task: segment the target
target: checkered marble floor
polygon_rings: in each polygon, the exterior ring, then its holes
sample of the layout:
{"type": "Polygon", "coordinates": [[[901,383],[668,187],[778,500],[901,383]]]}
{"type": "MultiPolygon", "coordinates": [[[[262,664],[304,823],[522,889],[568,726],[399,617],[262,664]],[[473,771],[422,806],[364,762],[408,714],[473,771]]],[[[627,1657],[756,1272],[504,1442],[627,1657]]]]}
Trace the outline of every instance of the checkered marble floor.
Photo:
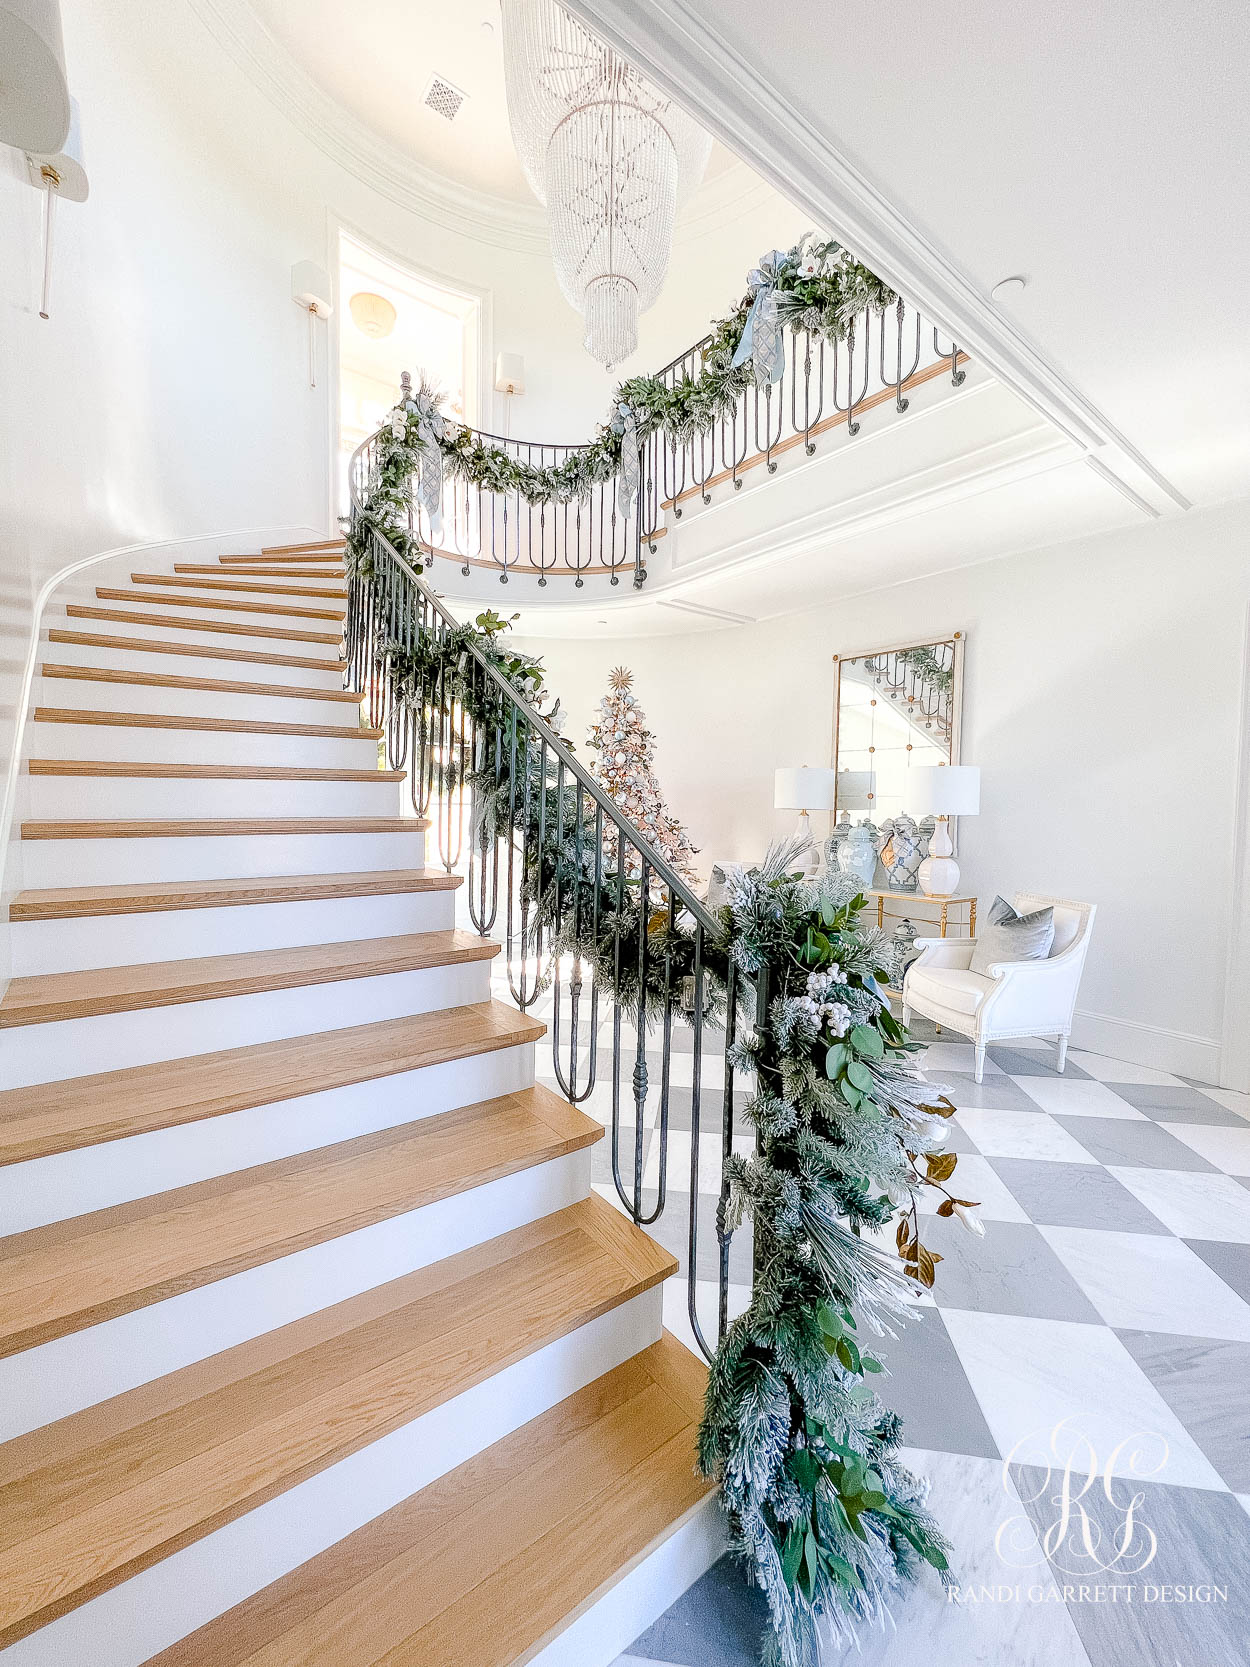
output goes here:
{"type": "MultiPolygon", "coordinates": [[[[931,1480],[931,1504],[956,1545],[957,1601],[929,1577],[900,1600],[890,1631],[868,1635],[848,1659],[874,1667],[1022,1667],[1240,1667],[1250,1655],[1250,1098],[1074,1049],[1060,1077],[1048,1042],[990,1049],[983,1085],[973,1083],[971,1045],[930,1031],[922,1068],[957,1104],[949,1146],[959,1154],[958,1196],[979,1200],[984,1238],[927,1210],[921,1239],[942,1255],[935,1291],[918,1299],[912,1323],[872,1346],[888,1367],[882,1394],[904,1419],[907,1463],[931,1480]]],[[[760,1598],[724,1559],[633,1644],[615,1667],[755,1667],[764,1618],[760,1598]]],[[[686,1275],[691,1149],[690,1036],[674,1031],[666,1210],[649,1229],[683,1264],[665,1290],[665,1325],[692,1347],[686,1275]]],[[[709,1029],[704,1040],[697,1311],[707,1336],[716,1332],[715,1216],[724,1039],[709,1029]]],[[[657,1038],[646,1051],[652,1089],[641,1138],[645,1206],[653,1206],[659,1174],[657,1038]]],[[[611,1126],[611,1022],[600,1020],[596,1086],[582,1108],[611,1126]]],[[[621,1175],[628,1191],[635,1147],[630,1052],[621,1068],[621,1175]]],[[[730,1267],[730,1313],[748,1300],[750,1232],[734,1237],[730,1267]]],[[[593,1150],[592,1184],[618,1208],[608,1139],[593,1150]]],[[[558,1091],[549,1038],[538,1046],[538,1079],[558,1091]]],[[[738,1149],[752,1145],[739,1114],[738,1149]]]]}
{"type": "MultiPolygon", "coordinates": [[[[985,1238],[930,1212],[921,1237],[943,1256],[936,1285],[899,1336],[874,1345],[888,1368],[883,1394],[905,1419],[908,1461],[931,1480],[933,1505],[957,1546],[958,1601],[929,1580],[899,1603],[894,1629],[863,1640],[865,1667],[910,1667],[920,1652],[936,1667],[1232,1667],[1250,1654],[1250,1098],[1075,1050],[1060,1078],[1048,1043],[993,1049],[982,1086],[973,1083],[971,1047],[943,1037],[929,1045],[923,1069],[952,1092],[960,1196],[979,1199],[985,1238]]],[[[744,1667],[757,1661],[762,1605],[727,1562],[719,1564],[635,1643],[617,1666],[744,1667]]],[[[651,1230],[684,1264],[665,1292],[665,1324],[690,1344],[686,1277],[690,1137],[689,1068],[674,1057],[667,1210],[651,1230]]],[[[709,1336],[715,1329],[715,1194],[719,1141],[702,1135],[698,1309],[709,1336]]],[[[600,1080],[585,1109],[610,1123],[610,1036],[600,1028],[600,1080]]],[[[751,1245],[739,1236],[731,1260],[731,1310],[746,1302],[751,1245]]],[[[642,1140],[646,1198],[654,1199],[659,1145],[651,1107],[642,1140]]],[[[623,1171],[628,1187],[633,1161],[632,1094],[622,1071],[623,1171]]],[[[595,1154],[595,1189],[616,1202],[606,1140],[595,1154]]],[[[718,1038],[710,1037],[704,1082],[719,1083],[718,1038]]],[[[555,1087],[548,1050],[540,1050],[540,1077],[555,1087]]]]}

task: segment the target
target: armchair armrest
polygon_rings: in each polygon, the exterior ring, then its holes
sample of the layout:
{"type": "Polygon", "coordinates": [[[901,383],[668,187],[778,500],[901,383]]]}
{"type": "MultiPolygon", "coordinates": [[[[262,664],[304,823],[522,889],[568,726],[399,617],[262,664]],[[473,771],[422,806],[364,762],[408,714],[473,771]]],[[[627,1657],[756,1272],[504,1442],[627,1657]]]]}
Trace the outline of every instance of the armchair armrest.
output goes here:
{"type": "Polygon", "coordinates": [[[918,937],[914,942],[923,952],[908,968],[917,967],[968,970],[976,940],[972,938],[940,938],[918,937]]]}

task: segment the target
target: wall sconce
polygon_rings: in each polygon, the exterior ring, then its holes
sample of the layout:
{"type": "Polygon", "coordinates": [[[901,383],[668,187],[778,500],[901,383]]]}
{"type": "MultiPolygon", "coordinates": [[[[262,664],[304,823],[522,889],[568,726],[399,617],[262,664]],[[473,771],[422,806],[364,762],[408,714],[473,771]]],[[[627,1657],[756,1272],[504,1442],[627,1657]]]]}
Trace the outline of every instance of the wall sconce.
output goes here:
{"type": "Polygon", "coordinates": [[[518,353],[502,352],[497,355],[495,371],[494,389],[506,395],[505,416],[505,431],[510,427],[512,396],[525,394],[524,358],[518,353]]]}
{"type": "Polygon", "coordinates": [[[36,155],[51,156],[61,151],[70,130],[71,110],[65,68],[58,0],[0,0],[0,62],[5,68],[0,80],[0,142],[36,155]]]}
{"type": "Polygon", "coordinates": [[[316,387],[316,356],[315,321],[318,317],[328,320],[333,310],[331,298],[332,287],[329,275],[312,261],[301,261],[292,266],[292,299],[308,314],[308,346],[309,384],[312,389],[316,387]]]}
{"type": "Polygon", "coordinates": [[[39,315],[44,321],[50,318],[50,291],[55,204],[59,197],[77,203],[87,200],[89,186],[82,159],[80,111],[78,100],[70,100],[71,111],[69,129],[61,149],[51,154],[26,152],[26,160],[31,183],[44,193],[43,239],[44,260],[39,315]]]}

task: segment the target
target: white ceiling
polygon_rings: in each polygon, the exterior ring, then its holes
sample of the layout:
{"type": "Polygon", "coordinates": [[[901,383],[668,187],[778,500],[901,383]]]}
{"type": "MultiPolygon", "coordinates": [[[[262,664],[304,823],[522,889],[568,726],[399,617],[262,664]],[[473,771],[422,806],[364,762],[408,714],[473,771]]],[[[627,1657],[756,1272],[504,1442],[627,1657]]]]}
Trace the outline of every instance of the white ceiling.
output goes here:
{"type": "MultiPolygon", "coordinates": [[[[278,44],[323,93],[385,141],[437,173],[471,189],[514,202],[532,204],[534,200],[521,171],[511,139],[505,101],[499,0],[351,0],[248,0],[254,13],[278,44]],[[423,101],[433,74],[437,74],[468,96],[452,122],[426,108],[423,101]]],[[[708,169],[711,177],[731,165],[730,155],[718,146],[708,169]]]]}
{"type": "Polygon", "coordinates": [[[1095,454],[1164,513],[1176,512],[1175,496],[1203,504],[1250,492],[1250,331],[1243,291],[1250,262],[1245,159],[1250,152],[1250,6],[1239,0],[1053,0],[1044,7],[1003,5],[997,0],[899,0],[877,17],[837,0],[815,9],[799,0],[774,0],[764,27],[756,0],[567,0],[645,68],[683,94],[694,112],[775,180],[780,156],[799,201],[851,207],[886,276],[909,278],[912,297],[969,322],[964,338],[1009,382],[1017,364],[1027,371],[1015,385],[1034,398],[1049,377],[1074,414],[1088,401],[1098,419],[1095,454]],[[989,305],[991,286],[1015,272],[1028,275],[1028,289],[1006,309],[989,305]]]}

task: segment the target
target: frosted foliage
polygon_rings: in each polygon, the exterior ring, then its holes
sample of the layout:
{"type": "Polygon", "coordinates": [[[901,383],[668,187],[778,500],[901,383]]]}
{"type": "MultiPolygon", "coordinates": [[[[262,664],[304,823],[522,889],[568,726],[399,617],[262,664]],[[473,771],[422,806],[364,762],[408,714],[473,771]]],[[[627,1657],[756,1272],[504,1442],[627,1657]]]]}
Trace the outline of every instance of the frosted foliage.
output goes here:
{"type": "Polygon", "coordinates": [[[701,179],[710,153],[710,138],[666,96],[551,0],[503,0],[503,41],[509,118],[516,149],[531,189],[547,207],[553,257],[561,290],[586,319],[588,351],[610,367],[636,348],[638,315],[654,302],[666,277],[676,208],[683,195],[701,179]]]}

